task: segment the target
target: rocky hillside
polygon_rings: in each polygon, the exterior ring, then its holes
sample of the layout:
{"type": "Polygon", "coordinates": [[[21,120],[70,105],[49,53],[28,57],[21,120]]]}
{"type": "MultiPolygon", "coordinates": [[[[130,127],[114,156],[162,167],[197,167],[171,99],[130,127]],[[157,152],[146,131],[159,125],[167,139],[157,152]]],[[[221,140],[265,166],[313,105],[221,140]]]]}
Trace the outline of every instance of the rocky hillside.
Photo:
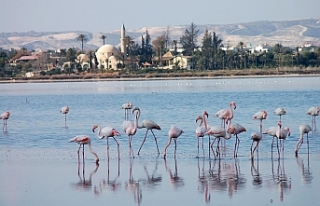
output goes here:
{"type": "MultiPolygon", "coordinates": [[[[223,45],[236,46],[241,40],[247,46],[251,45],[254,47],[266,43],[270,45],[280,43],[286,46],[294,47],[303,45],[307,42],[316,46],[320,46],[320,20],[314,19],[308,19],[306,20],[282,21],[264,21],[244,23],[223,25],[196,25],[199,30],[198,44],[200,45],[205,29],[208,28],[210,32],[215,32],[223,41],[223,45]]],[[[98,48],[102,45],[102,39],[99,38],[103,35],[108,36],[105,40],[106,44],[110,44],[118,46],[120,41],[120,30],[121,24],[118,31],[95,33],[83,31],[49,32],[37,32],[33,31],[21,33],[0,33],[0,48],[7,49],[14,48],[16,49],[24,47],[30,50],[43,50],[75,47],[80,49],[81,45],[77,38],[80,34],[84,34],[88,39],[84,46],[85,49],[90,49],[94,50],[98,48]]],[[[135,29],[131,29],[129,25],[125,25],[127,29],[126,34],[134,38],[136,42],[140,42],[142,36],[147,29],[152,39],[164,33],[168,27],[154,27],[135,29]]],[[[173,26],[169,26],[170,36],[171,40],[179,40],[184,33],[185,29],[189,27],[189,25],[173,26]]]]}

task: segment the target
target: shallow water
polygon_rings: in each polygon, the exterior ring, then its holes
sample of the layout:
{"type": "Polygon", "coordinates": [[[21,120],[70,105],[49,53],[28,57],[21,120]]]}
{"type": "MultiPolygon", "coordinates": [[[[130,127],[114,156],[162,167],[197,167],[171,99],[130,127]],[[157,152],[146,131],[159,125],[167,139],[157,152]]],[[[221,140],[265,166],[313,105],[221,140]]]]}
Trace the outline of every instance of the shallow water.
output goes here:
{"type": "MultiPolygon", "coordinates": [[[[276,205],[280,204],[303,205],[315,205],[320,199],[316,194],[320,180],[318,173],[320,167],[319,130],[309,135],[309,156],[306,140],[299,151],[299,158],[294,157],[294,147],[299,138],[299,124],[311,124],[311,117],[305,113],[312,106],[320,106],[320,77],[295,77],[275,78],[247,78],[191,80],[127,81],[115,81],[85,82],[0,84],[0,110],[11,112],[7,132],[0,133],[0,205],[69,205],[82,204],[149,205],[234,205],[243,204],[276,205]],[[205,147],[197,158],[197,139],[195,135],[195,118],[205,110],[209,113],[208,124],[213,125],[220,125],[220,120],[213,117],[214,112],[227,107],[230,101],[235,101],[237,105],[233,122],[241,123],[248,131],[240,134],[239,158],[233,158],[234,138],[227,141],[226,153],[219,158],[208,155],[208,138],[205,138],[205,147]],[[156,121],[163,130],[155,131],[161,153],[158,157],[155,142],[150,133],[142,149],[141,154],[132,160],[129,156],[128,137],[122,132],[121,125],[124,119],[124,111],[120,106],[129,100],[141,108],[141,119],[147,118],[156,121]],[[250,160],[251,132],[259,130],[259,121],[252,121],[252,115],[262,109],[268,111],[268,117],[263,123],[263,129],[277,125],[278,116],[272,113],[277,107],[284,107],[288,113],[282,119],[283,126],[289,127],[292,135],[285,140],[283,157],[279,160],[276,146],[270,151],[271,138],[266,136],[261,140],[258,153],[253,164],[250,160]],[[98,139],[91,130],[93,124],[108,125],[117,129],[122,134],[119,138],[121,161],[117,160],[116,144],[110,138],[110,160],[106,154],[106,141],[98,139]],[[92,139],[92,147],[99,155],[101,163],[97,166],[94,162],[94,158],[85,147],[85,164],[81,160],[79,165],[77,154],[78,145],[67,142],[70,138],[82,134],[89,135],[92,139]],[[174,158],[174,143],[168,148],[167,159],[163,159],[162,151],[168,140],[168,131],[172,123],[185,131],[177,141],[177,150],[174,158]],[[60,108],[66,105],[70,107],[66,128],[63,115],[59,113],[60,108]]],[[[138,130],[132,141],[135,154],[139,148],[145,134],[145,130],[138,130]]],[[[319,123],[318,117],[316,126],[320,129],[319,123]]]]}

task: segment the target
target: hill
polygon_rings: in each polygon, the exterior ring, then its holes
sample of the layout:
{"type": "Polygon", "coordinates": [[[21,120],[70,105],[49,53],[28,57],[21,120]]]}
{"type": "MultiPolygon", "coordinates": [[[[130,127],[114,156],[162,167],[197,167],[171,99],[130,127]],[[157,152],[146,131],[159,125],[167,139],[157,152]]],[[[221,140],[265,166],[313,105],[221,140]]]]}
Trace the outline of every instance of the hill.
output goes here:
{"type": "MultiPolygon", "coordinates": [[[[214,32],[223,40],[223,44],[231,46],[236,46],[240,41],[244,42],[246,46],[252,45],[254,47],[266,43],[272,46],[278,42],[285,46],[294,47],[303,45],[307,42],[316,46],[320,45],[320,20],[314,19],[307,19],[305,20],[281,21],[264,21],[243,23],[222,25],[196,25],[199,30],[198,43],[200,46],[204,31],[208,28],[209,31],[214,32]]],[[[108,33],[98,32],[77,31],[55,32],[39,32],[33,31],[20,33],[16,32],[10,33],[0,33],[0,48],[7,49],[14,48],[16,49],[24,47],[30,50],[43,50],[75,47],[80,49],[81,45],[77,38],[80,34],[84,34],[89,39],[84,45],[84,49],[90,49],[94,50],[102,46],[102,39],[99,38],[103,35],[107,36],[104,43],[118,46],[120,41],[120,29],[121,25],[119,25],[119,29],[108,33]]],[[[127,29],[125,34],[132,37],[137,42],[141,42],[141,37],[147,29],[152,38],[159,36],[169,28],[169,31],[171,40],[179,40],[184,33],[185,29],[189,27],[189,25],[162,27],[152,27],[136,29],[128,29],[131,25],[125,25],[127,29]]]]}

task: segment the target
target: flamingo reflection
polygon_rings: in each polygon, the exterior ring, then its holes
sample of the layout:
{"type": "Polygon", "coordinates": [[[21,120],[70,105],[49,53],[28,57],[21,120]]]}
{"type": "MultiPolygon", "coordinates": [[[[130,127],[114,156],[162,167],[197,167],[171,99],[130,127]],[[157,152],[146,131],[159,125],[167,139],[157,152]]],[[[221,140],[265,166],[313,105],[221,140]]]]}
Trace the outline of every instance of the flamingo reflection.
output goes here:
{"type": "Polygon", "coordinates": [[[213,167],[210,160],[209,163],[210,166],[209,171],[209,179],[210,189],[215,190],[221,191],[225,191],[227,188],[227,180],[221,176],[222,172],[221,174],[222,169],[221,164],[221,160],[219,157],[218,159],[214,158],[213,167]]]}
{"type": "Polygon", "coordinates": [[[253,178],[252,184],[256,186],[257,186],[261,187],[262,185],[262,181],[263,183],[261,176],[260,177],[259,166],[259,158],[257,158],[256,165],[258,166],[255,166],[255,163],[253,159],[251,162],[251,174],[253,178]]]}
{"type": "Polygon", "coordinates": [[[279,158],[277,161],[278,163],[277,172],[275,175],[274,168],[274,163],[273,158],[271,159],[272,165],[272,178],[273,184],[271,184],[278,187],[280,194],[280,201],[283,202],[284,198],[284,192],[286,191],[290,191],[291,189],[291,179],[288,179],[288,178],[285,172],[284,164],[284,160],[282,158],[282,162],[279,158]]]}
{"type": "MultiPolygon", "coordinates": [[[[205,170],[205,160],[203,157],[202,162],[202,166],[200,170],[200,161],[198,158],[198,189],[199,193],[204,194],[204,199],[206,203],[209,203],[210,201],[210,194],[208,181],[208,175],[206,175],[205,170]]],[[[210,175],[210,171],[209,173],[210,175]]],[[[209,174],[209,178],[210,176],[209,174]]]]}
{"type": "Polygon", "coordinates": [[[78,172],[79,182],[70,184],[76,189],[82,189],[86,191],[89,191],[91,189],[92,185],[92,177],[97,171],[99,167],[99,163],[96,163],[95,166],[96,166],[95,168],[90,174],[88,179],[85,178],[85,168],[84,160],[83,159],[82,168],[79,160],[78,162],[78,172]]]}
{"type": "Polygon", "coordinates": [[[310,169],[309,160],[309,154],[307,160],[307,164],[306,166],[302,158],[297,157],[296,160],[298,166],[301,171],[302,178],[303,182],[308,184],[312,182],[313,177],[310,169]]]}
{"type": "Polygon", "coordinates": [[[142,190],[138,181],[134,180],[132,173],[133,165],[133,160],[134,159],[130,158],[129,179],[125,184],[125,189],[134,195],[134,200],[139,206],[142,200],[142,190]]]}
{"type": "Polygon", "coordinates": [[[228,181],[228,193],[229,197],[232,197],[234,192],[236,191],[244,188],[246,183],[246,179],[242,176],[240,168],[239,161],[240,160],[236,159],[235,160],[234,166],[231,166],[229,169],[227,183],[228,181]]]}
{"type": "Polygon", "coordinates": [[[108,160],[107,169],[107,180],[104,179],[99,182],[99,186],[97,187],[95,186],[94,190],[95,194],[99,195],[100,194],[102,193],[103,189],[109,190],[113,192],[115,192],[119,190],[121,186],[121,182],[118,182],[118,178],[120,177],[120,161],[118,158],[117,163],[117,174],[114,179],[110,180],[110,161],[108,157],[107,162],[108,160]]]}
{"type": "Polygon", "coordinates": [[[172,173],[171,169],[168,167],[166,159],[164,159],[165,168],[169,175],[170,181],[174,189],[176,189],[180,188],[184,186],[184,179],[179,176],[178,173],[177,161],[176,157],[174,157],[175,167],[174,173],[172,173]]]}
{"type": "Polygon", "coordinates": [[[159,155],[158,155],[155,162],[155,166],[153,171],[151,175],[149,174],[148,169],[146,165],[144,165],[144,169],[147,176],[147,178],[139,180],[140,183],[140,181],[142,182],[144,186],[148,187],[150,189],[155,189],[155,187],[159,185],[162,181],[162,176],[156,174],[158,165],[158,159],[159,155]]]}

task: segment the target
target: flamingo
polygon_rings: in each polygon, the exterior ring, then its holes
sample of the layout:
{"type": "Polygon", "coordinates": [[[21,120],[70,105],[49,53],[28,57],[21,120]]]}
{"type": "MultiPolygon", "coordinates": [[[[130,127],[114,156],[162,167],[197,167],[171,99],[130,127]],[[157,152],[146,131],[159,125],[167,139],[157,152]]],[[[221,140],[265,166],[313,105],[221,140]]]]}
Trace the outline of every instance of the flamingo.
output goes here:
{"type": "Polygon", "coordinates": [[[134,113],[136,111],[135,117],[135,121],[134,122],[132,121],[124,121],[122,125],[123,131],[128,135],[129,139],[129,144],[130,152],[133,158],[134,156],[134,155],[131,143],[132,143],[132,138],[134,134],[135,136],[137,129],[138,125],[138,121],[139,117],[138,110],[134,110],[131,112],[134,113]]]}
{"type": "MultiPolygon", "coordinates": [[[[139,128],[137,129],[146,128],[146,131],[144,139],[139,149],[138,154],[139,155],[141,149],[145,141],[149,130],[150,130],[154,137],[156,144],[158,152],[159,155],[160,153],[157,141],[157,139],[152,129],[161,130],[160,126],[158,125],[153,121],[148,119],[144,119],[141,124],[141,125],[136,126],[139,128]]],[[[135,107],[131,112],[138,111],[137,113],[138,119],[140,116],[140,109],[139,107],[135,107]]]]}
{"type": "Polygon", "coordinates": [[[100,162],[99,161],[99,158],[97,154],[92,150],[91,145],[91,139],[87,136],[83,135],[78,135],[68,141],[70,142],[74,142],[79,144],[80,145],[78,151],[77,150],[78,156],[79,158],[79,152],[82,145],[83,149],[83,160],[84,158],[84,145],[87,144],[89,148],[89,150],[96,158],[96,163],[100,162]]]}
{"type": "Polygon", "coordinates": [[[231,120],[233,119],[234,115],[234,111],[236,108],[236,103],[233,101],[229,103],[230,110],[229,108],[229,110],[225,109],[219,110],[216,114],[215,112],[214,117],[217,117],[221,119],[222,120],[221,125],[223,124],[225,129],[225,125],[227,122],[227,124],[231,124],[231,120]],[[230,120],[230,123],[229,122],[230,120]]]}
{"type": "Polygon", "coordinates": [[[312,122],[311,120],[312,125],[312,129],[314,126],[314,130],[316,130],[316,116],[318,116],[320,112],[320,107],[316,106],[317,107],[313,107],[309,108],[309,109],[306,114],[309,115],[313,116],[312,117],[312,122]]]}
{"type": "Polygon", "coordinates": [[[226,130],[224,128],[216,126],[211,126],[211,127],[206,133],[206,134],[211,135],[215,137],[214,141],[210,144],[211,149],[213,150],[213,146],[217,138],[218,140],[218,141],[216,149],[216,155],[217,153],[217,156],[220,151],[219,145],[220,143],[220,139],[223,138],[226,140],[229,140],[231,137],[231,135],[228,135],[227,137],[226,130]]]}
{"type": "Polygon", "coordinates": [[[102,130],[101,128],[98,124],[94,124],[96,125],[93,125],[92,130],[93,134],[95,131],[95,129],[99,128],[98,129],[97,137],[100,139],[106,138],[107,145],[108,159],[109,157],[109,149],[108,138],[111,137],[114,139],[117,145],[118,153],[118,159],[120,159],[119,144],[115,137],[116,136],[120,136],[120,133],[118,131],[111,127],[104,127],[102,130]]]}
{"type": "Polygon", "coordinates": [[[267,112],[264,110],[258,112],[253,115],[253,120],[260,120],[260,133],[262,133],[262,121],[267,118],[267,112]]]}
{"type": "Polygon", "coordinates": [[[65,106],[61,108],[60,113],[64,114],[65,116],[65,127],[67,127],[66,124],[66,115],[67,115],[69,111],[69,107],[67,106],[65,106]]]}
{"type": "Polygon", "coordinates": [[[281,121],[278,121],[278,128],[276,132],[277,141],[278,155],[280,160],[280,154],[278,144],[278,140],[280,140],[280,149],[282,148],[284,151],[284,142],[282,146],[281,141],[282,139],[282,141],[286,139],[287,136],[290,136],[290,129],[287,127],[286,127],[283,129],[281,129],[282,124],[281,121]]]}
{"type": "Polygon", "coordinates": [[[281,116],[286,114],[286,112],[284,108],[280,107],[276,109],[273,113],[277,115],[278,116],[280,116],[280,122],[281,120],[281,116]]]}
{"type": "Polygon", "coordinates": [[[309,125],[305,124],[301,125],[299,127],[300,134],[300,138],[296,145],[295,152],[295,156],[298,156],[298,151],[303,142],[303,135],[306,134],[307,134],[307,140],[308,148],[309,150],[309,146],[308,133],[312,131],[312,129],[309,125]]]}
{"type": "Polygon", "coordinates": [[[126,102],[128,103],[124,103],[121,108],[125,110],[125,120],[129,120],[129,112],[132,108],[133,106],[132,102],[126,102]]]}
{"type": "Polygon", "coordinates": [[[183,133],[184,133],[184,131],[173,125],[172,125],[168,133],[169,139],[169,140],[167,144],[164,149],[164,158],[166,158],[166,153],[167,149],[171,143],[172,139],[174,139],[175,147],[175,153],[176,151],[176,146],[177,148],[176,142],[177,138],[183,133]]]}
{"type": "MultiPolygon", "coordinates": [[[[196,129],[196,136],[198,139],[198,153],[197,157],[199,157],[199,138],[202,138],[202,148],[203,146],[203,138],[208,129],[208,125],[207,124],[206,119],[208,116],[208,114],[205,110],[202,115],[203,116],[198,116],[196,119],[196,124],[200,119],[201,121],[199,125],[196,129]]],[[[209,136],[209,153],[210,151],[210,134],[209,136]]]]}
{"type": "Polygon", "coordinates": [[[10,116],[10,112],[8,111],[5,112],[0,115],[0,119],[3,119],[3,131],[7,131],[7,120],[8,120],[10,116]]]}
{"type": "Polygon", "coordinates": [[[252,143],[250,151],[251,149],[251,158],[253,161],[254,157],[254,153],[259,144],[260,140],[262,139],[262,135],[261,132],[252,132],[251,135],[252,143]],[[252,149],[254,141],[255,143],[256,141],[256,144],[254,148],[255,149],[252,149]]]}
{"type": "Polygon", "coordinates": [[[238,133],[239,134],[243,132],[246,132],[246,129],[242,126],[241,125],[236,123],[237,124],[234,124],[228,127],[227,132],[230,136],[232,134],[236,137],[235,144],[234,157],[237,157],[238,150],[240,141],[238,137],[238,133]]]}

